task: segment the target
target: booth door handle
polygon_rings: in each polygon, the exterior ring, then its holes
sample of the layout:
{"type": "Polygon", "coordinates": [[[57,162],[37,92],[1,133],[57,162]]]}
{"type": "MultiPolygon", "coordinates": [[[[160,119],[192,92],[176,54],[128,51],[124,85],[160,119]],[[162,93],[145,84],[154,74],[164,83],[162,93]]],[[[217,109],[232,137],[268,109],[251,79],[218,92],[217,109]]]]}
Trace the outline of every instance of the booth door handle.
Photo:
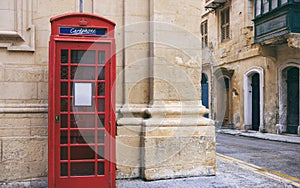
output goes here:
{"type": "Polygon", "coordinates": [[[60,119],[60,117],[61,116],[57,115],[55,117],[55,122],[58,123],[59,123],[60,119]]]}

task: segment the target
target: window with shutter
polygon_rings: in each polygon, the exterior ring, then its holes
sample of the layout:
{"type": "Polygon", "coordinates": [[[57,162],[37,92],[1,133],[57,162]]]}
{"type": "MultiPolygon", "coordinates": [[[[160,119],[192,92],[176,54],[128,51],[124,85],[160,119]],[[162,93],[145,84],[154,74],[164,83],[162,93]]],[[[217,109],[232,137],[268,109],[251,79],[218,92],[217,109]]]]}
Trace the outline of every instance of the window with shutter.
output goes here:
{"type": "Polygon", "coordinates": [[[221,40],[223,41],[229,39],[230,39],[230,19],[229,8],[225,8],[225,9],[221,11],[221,40]]]}
{"type": "Polygon", "coordinates": [[[207,47],[208,43],[208,28],[207,19],[205,22],[204,20],[201,24],[201,28],[202,42],[202,48],[207,47]]]}

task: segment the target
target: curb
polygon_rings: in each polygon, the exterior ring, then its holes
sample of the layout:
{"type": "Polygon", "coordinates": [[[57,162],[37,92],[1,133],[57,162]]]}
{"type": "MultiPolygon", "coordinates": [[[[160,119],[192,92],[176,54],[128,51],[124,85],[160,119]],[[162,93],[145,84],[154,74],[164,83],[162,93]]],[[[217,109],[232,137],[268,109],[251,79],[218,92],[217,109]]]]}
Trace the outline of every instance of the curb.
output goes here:
{"type": "Polygon", "coordinates": [[[260,139],[274,141],[290,143],[295,144],[300,144],[300,137],[298,136],[292,136],[280,135],[269,133],[262,133],[254,131],[243,132],[238,130],[220,129],[222,130],[217,130],[217,133],[224,134],[234,135],[238,136],[242,136],[247,137],[260,139]]]}

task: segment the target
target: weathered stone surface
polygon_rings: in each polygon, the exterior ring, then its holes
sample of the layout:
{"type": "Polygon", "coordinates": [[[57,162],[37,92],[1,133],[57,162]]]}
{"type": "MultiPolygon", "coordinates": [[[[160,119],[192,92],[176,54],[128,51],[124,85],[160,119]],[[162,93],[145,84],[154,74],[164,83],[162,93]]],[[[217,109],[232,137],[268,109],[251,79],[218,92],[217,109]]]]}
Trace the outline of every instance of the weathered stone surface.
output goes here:
{"type": "Polygon", "coordinates": [[[2,138],[2,151],[3,149],[2,158],[2,162],[1,164],[3,168],[0,168],[0,178],[2,181],[6,181],[25,178],[45,176],[47,171],[46,172],[47,166],[47,138],[21,137],[11,137],[7,138],[2,138]]]}
{"type": "Polygon", "coordinates": [[[12,83],[7,82],[4,82],[0,83],[0,90],[2,91],[0,94],[0,99],[37,99],[37,84],[35,83],[14,82],[12,83]]]}
{"type": "Polygon", "coordinates": [[[0,81],[4,81],[4,68],[0,63],[0,81]]]}
{"type": "Polygon", "coordinates": [[[48,97],[48,83],[46,82],[39,82],[37,87],[38,91],[37,97],[39,98],[37,99],[47,99],[48,97]]]}
{"type": "Polygon", "coordinates": [[[215,175],[215,166],[205,166],[204,168],[203,164],[199,164],[195,163],[196,164],[188,164],[184,165],[184,168],[182,165],[178,166],[171,166],[171,168],[166,167],[160,168],[146,169],[144,173],[144,178],[147,180],[167,179],[174,178],[187,177],[202,176],[215,175]]]}
{"type": "Polygon", "coordinates": [[[296,48],[300,49],[300,44],[299,40],[300,38],[300,34],[294,33],[295,34],[290,34],[287,41],[288,42],[288,46],[292,48],[296,48]]]}
{"type": "Polygon", "coordinates": [[[47,124],[45,124],[47,114],[34,114],[26,113],[28,114],[20,113],[16,114],[12,113],[7,113],[3,114],[0,114],[0,146],[1,155],[0,181],[11,181],[17,179],[45,176],[47,172],[47,124]]]}
{"type": "Polygon", "coordinates": [[[32,65],[33,63],[33,57],[31,53],[21,52],[16,53],[19,55],[15,55],[15,52],[8,52],[5,48],[1,48],[0,51],[0,59],[2,59],[2,63],[8,65],[32,65]]]}
{"type": "Polygon", "coordinates": [[[142,169],[143,169],[143,177],[148,180],[195,176],[202,175],[211,175],[215,174],[215,134],[214,127],[209,125],[209,121],[199,121],[198,127],[196,124],[183,123],[186,121],[180,121],[176,123],[167,124],[170,118],[161,118],[157,117],[156,120],[150,119],[144,121],[143,151],[144,157],[142,169]]]}
{"type": "Polygon", "coordinates": [[[0,130],[0,137],[13,136],[28,136],[30,135],[30,131],[29,127],[25,128],[27,127],[22,128],[18,127],[14,128],[10,127],[9,128],[1,127],[0,130]]]}
{"type": "Polygon", "coordinates": [[[44,74],[43,69],[29,68],[23,67],[19,67],[21,68],[8,68],[4,70],[5,72],[5,81],[8,82],[18,82],[22,81],[23,82],[36,82],[43,81],[44,77],[44,74]]]}
{"type": "MultiPolygon", "coordinates": [[[[152,43],[143,47],[148,49],[137,54],[127,50],[127,59],[126,64],[128,71],[125,77],[125,92],[126,104],[120,109],[122,116],[118,122],[118,138],[126,137],[130,140],[133,135],[140,139],[139,150],[136,155],[141,157],[138,166],[141,170],[143,177],[149,180],[175,177],[196,176],[202,174],[210,175],[215,173],[215,171],[205,169],[215,169],[214,157],[215,151],[213,122],[202,116],[209,111],[203,107],[200,100],[201,90],[199,85],[201,73],[200,52],[199,28],[195,26],[199,24],[197,18],[200,18],[200,13],[195,7],[199,6],[199,1],[190,0],[190,1],[177,0],[176,2],[166,1],[162,2],[156,1],[151,2],[150,19],[146,17],[147,21],[152,21],[149,25],[141,24],[138,30],[132,30],[129,26],[126,31],[134,32],[128,35],[127,43],[139,43],[139,41],[148,40],[152,43]],[[145,109],[131,104],[142,104],[144,100],[148,105],[145,109]],[[142,85],[138,86],[142,79],[147,82],[142,85]],[[146,99],[144,93],[146,93],[150,96],[146,99]],[[140,34],[135,35],[135,31],[139,31],[140,34]],[[147,50],[149,50],[151,55],[149,58],[147,50]],[[138,61],[135,65],[131,60],[138,61]],[[181,3],[184,6],[176,6],[181,3]],[[210,148],[205,144],[212,145],[210,148]],[[138,130],[142,126],[143,130],[138,130]],[[193,160],[189,157],[193,155],[193,160]],[[192,160],[195,164],[191,165],[192,160]],[[150,32],[150,38],[147,37],[150,32]],[[186,166],[182,165],[186,162],[186,166]]],[[[128,168],[119,168],[118,174],[128,174],[128,168]]],[[[129,15],[126,23],[135,22],[136,17],[129,15]]],[[[122,157],[118,157],[118,161],[122,161],[122,157]]]]}
{"type": "Polygon", "coordinates": [[[140,146],[141,148],[140,141],[140,136],[138,135],[135,136],[123,134],[122,136],[117,136],[116,143],[116,148],[117,154],[116,152],[117,162],[117,177],[118,179],[123,178],[133,178],[140,177],[140,146]]]}
{"type": "Polygon", "coordinates": [[[42,178],[38,178],[26,179],[21,181],[9,182],[4,182],[0,183],[0,187],[3,188],[47,188],[48,186],[48,182],[47,177],[40,177],[42,178]]]}

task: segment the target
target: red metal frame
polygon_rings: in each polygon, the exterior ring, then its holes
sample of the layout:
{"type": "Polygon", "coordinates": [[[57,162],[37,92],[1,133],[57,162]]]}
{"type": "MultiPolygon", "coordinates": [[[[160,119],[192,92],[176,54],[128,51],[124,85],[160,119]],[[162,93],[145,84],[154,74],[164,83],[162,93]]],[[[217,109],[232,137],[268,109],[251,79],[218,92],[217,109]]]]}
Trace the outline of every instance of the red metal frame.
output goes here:
{"type": "Polygon", "coordinates": [[[115,43],[114,36],[114,23],[102,17],[90,14],[80,13],[71,13],[52,18],[51,21],[52,25],[51,34],[49,45],[49,77],[48,134],[48,184],[49,188],[58,188],[62,187],[67,188],[92,187],[115,187],[115,168],[115,137],[116,131],[115,122],[115,91],[114,86],[116,71],[115,43]],[[95,101],[95,107],[96,111],[92,112],[72,112],[69,104],[68,111],[62,112],[60,108],[60,103],[61,99],[66,99],[70,105],[73,97],[71,94],[71,84],[75,81],[70,78],[71,67],[95,67],[95,80],[75,80],[78,82],[93,82],[95,87],[93,99],[95,101]],[[105,130],[108,134],[105,138],[104,144],[97,143],[88,145],[95,147],[104,147],[105,159],[99,159],[95,153],[95,159],[85,160],[71,160],[71,148],[83,146],[85,144],[75,144],[70,142],[71,132],[75,130],[89,130],[94,131],[95,141],[98,140],[98,131],[105,130]],[[71,50],[84,50],[105,51],[105,58],[106,64],[97,64],[98,56],[96,52],[95,64],[71,65],[71,50]],[[75,35],[59,35],[59,27],[62,26],[88,28],[107,28],[107,35],[103,36],[75,35]],[[94,128],[71,128],[71,118],[74,114],[90,114],[95,117],[94,128]],[[88,176],[71,176],[70,166],[76,162],[78,163],[89,162],[94,162],[95,174],[88,176]],[[105,114],[105,125],[104,129],[97,127],[97,120],[98,114],[105,114]],[[59,117],[65,114],[68,118],[68,127],[61,127],[61,122],[56,120],[56,114],[59,117]],[[68,63],[63,65],[60,61],[61,50],[68,50],[68,63]],[[98,68],[105,66],[105,75],[107,78],[103,81],[99,81],[97,77],[98,72],[98,68]],[[62,80],[60,72],[62,67],[69,67],[68,80],[62,80]],[[60,171],[60,163],[65,163],[68,167],[68,176],[61,176],[60,171]],[[99,82],[105,83],[105,96],[97,96],[99,82]],[[60,138],[61,131],[68,131],[68,143],[61,143],[60,138]],[[102,97],[105,101],[105,112],[98,112],[98,102],[102,97]],[[68,85],[67,96],[61,95],[60,89],[62,81],[68,85]],[[97,175],[98,162],[103,162],[105,166],[104,169],[104,175],[97,175]],[[67,148],[68,158],[62,160],[60,154],[62,147],[67,148]]]}

